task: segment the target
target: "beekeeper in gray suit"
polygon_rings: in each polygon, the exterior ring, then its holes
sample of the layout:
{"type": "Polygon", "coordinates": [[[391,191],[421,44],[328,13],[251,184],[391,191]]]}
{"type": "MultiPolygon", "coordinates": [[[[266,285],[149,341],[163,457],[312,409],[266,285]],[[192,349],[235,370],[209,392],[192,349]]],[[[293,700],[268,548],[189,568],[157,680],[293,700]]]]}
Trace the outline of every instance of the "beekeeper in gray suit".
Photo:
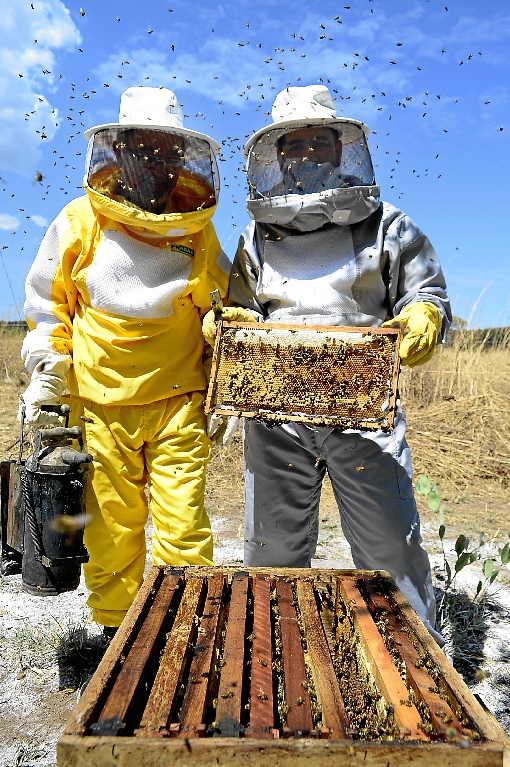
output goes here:
{"type": "MultiPolygon", "coordinates": [[[[272,109],[273,123],[257,131],[246,144],[249,213],[253,220],[241,235],[232,271],[226,319],[338,326],[399,326],[408,330],[400,348],[401,364],[415,366],[428,361],[449,325],[451,313],[441,266],[429,240],[411,219],[393,205],[380,201],[366,138],[369,128],[359,121],[336,116],[335,105],[326,86],[289,87],[278,95],[272,109]]],[[[405,417],[399,405],[394,431],[390,433],[357,431],[290,423],[267,428],[262,422],[244,421],[245,492],[245,565],[309,567],[317,545],[319,502],[324,475],[328,471],[344,528],[356,568],[387,569],[438,642],[442,638],[434,631],[435,607],[428,555],[421,545],[419,518],[414,498],[405,417]]],[[[214,318],[210,313],[203,322],[206,339],[214,340],[214,318]]]]}

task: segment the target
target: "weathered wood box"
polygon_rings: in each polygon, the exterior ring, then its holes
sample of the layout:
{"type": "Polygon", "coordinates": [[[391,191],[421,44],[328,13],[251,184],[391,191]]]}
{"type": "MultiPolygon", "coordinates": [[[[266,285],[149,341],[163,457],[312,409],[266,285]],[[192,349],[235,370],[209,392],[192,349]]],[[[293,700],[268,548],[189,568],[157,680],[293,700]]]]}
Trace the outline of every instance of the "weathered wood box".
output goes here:
{"type": "Polygon", "coordinates": [[[387,767],[394,765],[493,767],[509,763],[504,733],[466,687],[387,574],[378,571],[203,568],[167,569],[152,568],[132,607],[76,707],[57,746],[57,764],[62,767],[144,767],[222,765],[293,765],[296,760],[311,767],[326,765],[387,767]]]}

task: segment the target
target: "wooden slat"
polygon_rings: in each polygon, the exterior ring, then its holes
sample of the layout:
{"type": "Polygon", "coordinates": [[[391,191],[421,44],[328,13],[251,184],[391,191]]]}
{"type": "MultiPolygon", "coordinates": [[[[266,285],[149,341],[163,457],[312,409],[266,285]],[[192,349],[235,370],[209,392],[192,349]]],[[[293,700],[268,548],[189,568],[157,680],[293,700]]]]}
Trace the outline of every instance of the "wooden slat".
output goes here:
{"type": "Polygon", "coordinates": [[[205,586],[204,579],[200,578],[191,578],[186,580],[186,584],[175,619],[172,629],[168,638],[152,688],[140,724],[140,728],[136,731],[136,736],[158,736],[165,733],[171,723],[170,719],[176,693],[180,685],[189,649],[196,627],[195,617],[202,591],[205,586]]]}
{"type": "Polygon", "coordinates": [[[299,625],[294,604],[294,597],[291,584],[282,580],[277,580],[276,585],[278,600],[280,633],[282,649],[285,701],[289,709],[287,716],[287,726],[295,733],[306,733],[313,729],[313,723],[309,695],[306,687],[307,677],[299,625]]]}
{"type": "Polygon", "coordinates": [[[118,767],[209,767],[220,765],[224,767],[327,767],[442,767],[506,767],[503,745],[496,743],[483,743],[465,747],[440,741],[433,743],[402,743],[387,741],[369,743],[352,741],[285,739],[271,741],[241,738],[233,740],[223,739],[214,740],[197,738],[193,739],[151,740],[106,737],[97,739],[62,736],[57,745],[57,767],[103,767],[114,765],[118,767]]]}
{"type": "Polygon", "coordinates": [[[21,504],[19,504],[19,497],[21,493],[20,480],[19,472],[16,464],[11,461],[2,461],[0,464],[0,471],[1,475],[0,484],[1,496],[0,500],[2,533],[2,549],[4,550],[11,548],[20,555],[24,547],[23,541],[24,533],[24,520],[23,513],[15,513],[15,501],[18,501],[17,510],[21,512],[21,504]]]}
{"type": "Polygon", "coordinates": [[[215,343],[213,349],[213,355],[211,365],[211,371],[209,377],[209,384],[205,399],[204,408],[206,414],[210,413],[214,410],[217,393],[217,378],[221,355],[222,340],[224,321],[219,321],[216,326],[217,330],[216,331],[215,343]]]}
{"type": "Polygon", "coordinates": [[[347,739],[346,731],[349,727],[348,719],[336,676],[324,631],[318,612],[314,594],[313,583],[308,580],[297,580],[297,595],[306,638],[308,653],[310,657],[316,692],[320,700],[322,710],[323,724],[332,739],[347,739]]]}
{"type": "Polygon", "coordinates": [[[205,714],[211,669],[225,582],[225,575],[220,571],[209,579],[207,596],[198,631],[198,636],[193,653],[187,686],[182,706],[180,718],[181,729],[179,737],[190,737],[196,734],[205,735],[205,729],[205,714]]]}
{"type": "Polygon", "coordinates": [[[398,390],[398,382],[400,371],[400,359],[399,352],[401,343],[403,339],[403,332],[399,330],[395,345],[393,352],[394,358],[391,379],[391,383],[389,389],[390,393],[387,412],[388,418],[388,427],[393,428],[395,418],[397,394],[398,390]]]}
{"type": "Polygon", "coordinates": [[[452,703],[456,702],[476,724],[477,728],[484,738],[501,743],[510,751],[510,739],[502,733],[501,727],[492,719],[474,697],[460,676],[453,668],[443,652],[429,634],[426,628],[402,593],[395,586],[389,574],[383,572],[388,581],[392,585],[391,602],[397,605],[411,630],[425,648],[431,659],[439,669],[445,688],[449,691],[452,703]]]}
{"type": "Polygon", "coordinates": [[[428,740],[427,735],[420,729],[421,717],[417,709],[408,699],[409,693],[386,647],[361,594],[358,590],[352,578],[343,578],[339,577],[337,582],[340,593],[348,610],[352,616],[355,630],[359,638],[367,664],[377,686],[387,702],[393,706],[396,725],[401,728],[401,737],[416,740],[428,740]]]}
{"type": "Polygon", "coordinates": [[[120,667],[119,659],[133,634],[137,632],[141,624],[155,593],[163,579],[163,569],[154,566],[149,572],[122,623],[68,721],[64,733],[71,735],[84,735],[86,730],[104,703],[106,693],[113,683],[116,673],[120,667]]]}
{"type": "MultiPolygon", "coordinates": [[[[299,579],[304,577],[304,568],[276,567],[262,566],[254,567],[242,566],[242,572],[252,577],[262,574],[273,579],[278,577],[292,579],[299,579]]],[[[353,569],[323,568],[325,569],[314,569],[313,573],[315,580],[320,579],[321,583],[332,583],[336,588],[336,580],[339,575],[353,576],[353,569]]],[[[193,571],[194,575],[200,575],[204,577],[210,577],[219,569],[215,566],[194,566],[193,571]]],[[[387,575],[385,571],[377,570],[360,569],[355,571],[360,577],[380,577],[381,573],[387,575]]],[[[236,574],[240,572],[240,566],[226,565],[220,567],[227,577],[233,578],[236,574]]]]}
{"type": "MultiPolygon", "coordinates": [[[[401,331],[395,328],[379,327],[345,326],[308,325],[298,324],[285,324],[264,322],[264,329],[274,329],[293,330],[304,331],[302,330],[317,331],[323,333],[337,333],[339,332],[353,334],[361,336],[366,335],[382,335],[397,336],[401,331]]],[[[240,322],[234,321],[221,321],[222,333],[225,329],[232,328],[253,330],[253,323],[240,322]]]]}
{"type": "Polygon", "coordinates": [[[375,593],[373,581],[363,580],[362,582],[368,594],[368,605],[373,612],[384,611],[388,631],[392,637],[394,646],[405,665],[408,683],[414,691],[418,699],[422,701],[429,708],[431,721],[438,735],[447,740],[461,741],[467,732],[463,732],[463,728],[455,713],[436,690],[436,683],[433,678],[422,664],[422,659],[404,629],[401,622],[397,619],[387,598],[383,595],[375,593]]]}
{"type": "Polygon", "coordinates": [[[272,637],[270,607],[270,595],[271,583],[269,579],[257,575],[254,581],[254,611],[250,701],[250,726],[245,732],[245,737],[273,738],[274,718],[273,699],[272,664],[272,637]]]}
{"type": "Polygon", "coordinates": [[[242,689],[244,666],[244,653],[247,607],[247,598],[249,582],[247,573],[240,572],[234,575],[231,588],[231,596],[223,656],[216,711],[216,729],[215,736],[226,737],[235,737],[239,735],[243,728],[241,721],[242,689]]]}
{"type": "Polygon", "coordinates": [[[115,734],[124,728],[126,715],[138,688],[156,639],[167,613],[173,597],[182,579],[179,575],[165,577],[162,582],[149,612],[128,653],[106,702],[99,716],[96,724],[92,725],[93,730],[97,735],[115,734]]]}

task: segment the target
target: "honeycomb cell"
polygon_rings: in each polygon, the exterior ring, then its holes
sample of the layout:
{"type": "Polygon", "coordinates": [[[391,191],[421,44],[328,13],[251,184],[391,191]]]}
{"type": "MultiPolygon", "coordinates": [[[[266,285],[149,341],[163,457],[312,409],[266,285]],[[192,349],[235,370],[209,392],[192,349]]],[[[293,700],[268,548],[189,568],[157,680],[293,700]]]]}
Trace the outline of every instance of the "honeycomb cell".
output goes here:
{"type": "Polygon", "coordinates": [[[220,414],[237,413],[247,417],[270,422],[296,421],[347,428],[379,429],[392,430],[399,367],[398,358],[399,332],[391,329],[352,328],[231,323],[223,322],[218,332],[206,410],[220,414]]]}

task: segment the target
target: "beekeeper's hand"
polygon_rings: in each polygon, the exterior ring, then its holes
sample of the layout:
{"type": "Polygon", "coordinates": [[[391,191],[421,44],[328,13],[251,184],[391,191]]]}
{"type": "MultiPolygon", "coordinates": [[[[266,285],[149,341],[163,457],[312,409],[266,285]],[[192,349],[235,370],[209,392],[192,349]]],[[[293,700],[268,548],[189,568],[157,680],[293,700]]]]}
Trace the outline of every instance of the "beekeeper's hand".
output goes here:
{"type": "MultiPolygon", "coordinates": [[[[223,320],[241,322],[256,322],[257,320],[254,314],[248,310],[241,307],[223,307],[221,316],[223,320]]],[[[203,318],[202,329],[204,337],[209,345],[214,346],[216,334],[216,318],[213,310],[209,310],[203,318]]]]}
{"type": "Polygon", "coordinates": [[[61,396],[66,383],[66,374],[70,364],[70,357],[54,354],[50,354],[36,364],[32,373],[31,381],[21,398],[18,413],[18,420],[21,420],[23,406],[25,410],[24,419],[26,425],[61,425],[61,421],[58,415],[41,411],[41,405],[59,405],[61,396]]]}
{"type": "Polygon", "coordinates": [[[442,325],[442,315],[439,309],[432,303],[419,301],[415,301],[404,308],[402,312],[389,321],[383,323],[382,327],[388,327],[399,328],[408,330],[401,341],[399,354],[402,365],[408,365],[412,367],[426,363],[432,358],[442,325]]]}
{"type": "Polygon", "coordinates": [[[239,426],[240,420],[239,416],[223,416],[216,414],[207,415],[207,433],[213,444],[218,445],[229,446],[239,426]]]}

